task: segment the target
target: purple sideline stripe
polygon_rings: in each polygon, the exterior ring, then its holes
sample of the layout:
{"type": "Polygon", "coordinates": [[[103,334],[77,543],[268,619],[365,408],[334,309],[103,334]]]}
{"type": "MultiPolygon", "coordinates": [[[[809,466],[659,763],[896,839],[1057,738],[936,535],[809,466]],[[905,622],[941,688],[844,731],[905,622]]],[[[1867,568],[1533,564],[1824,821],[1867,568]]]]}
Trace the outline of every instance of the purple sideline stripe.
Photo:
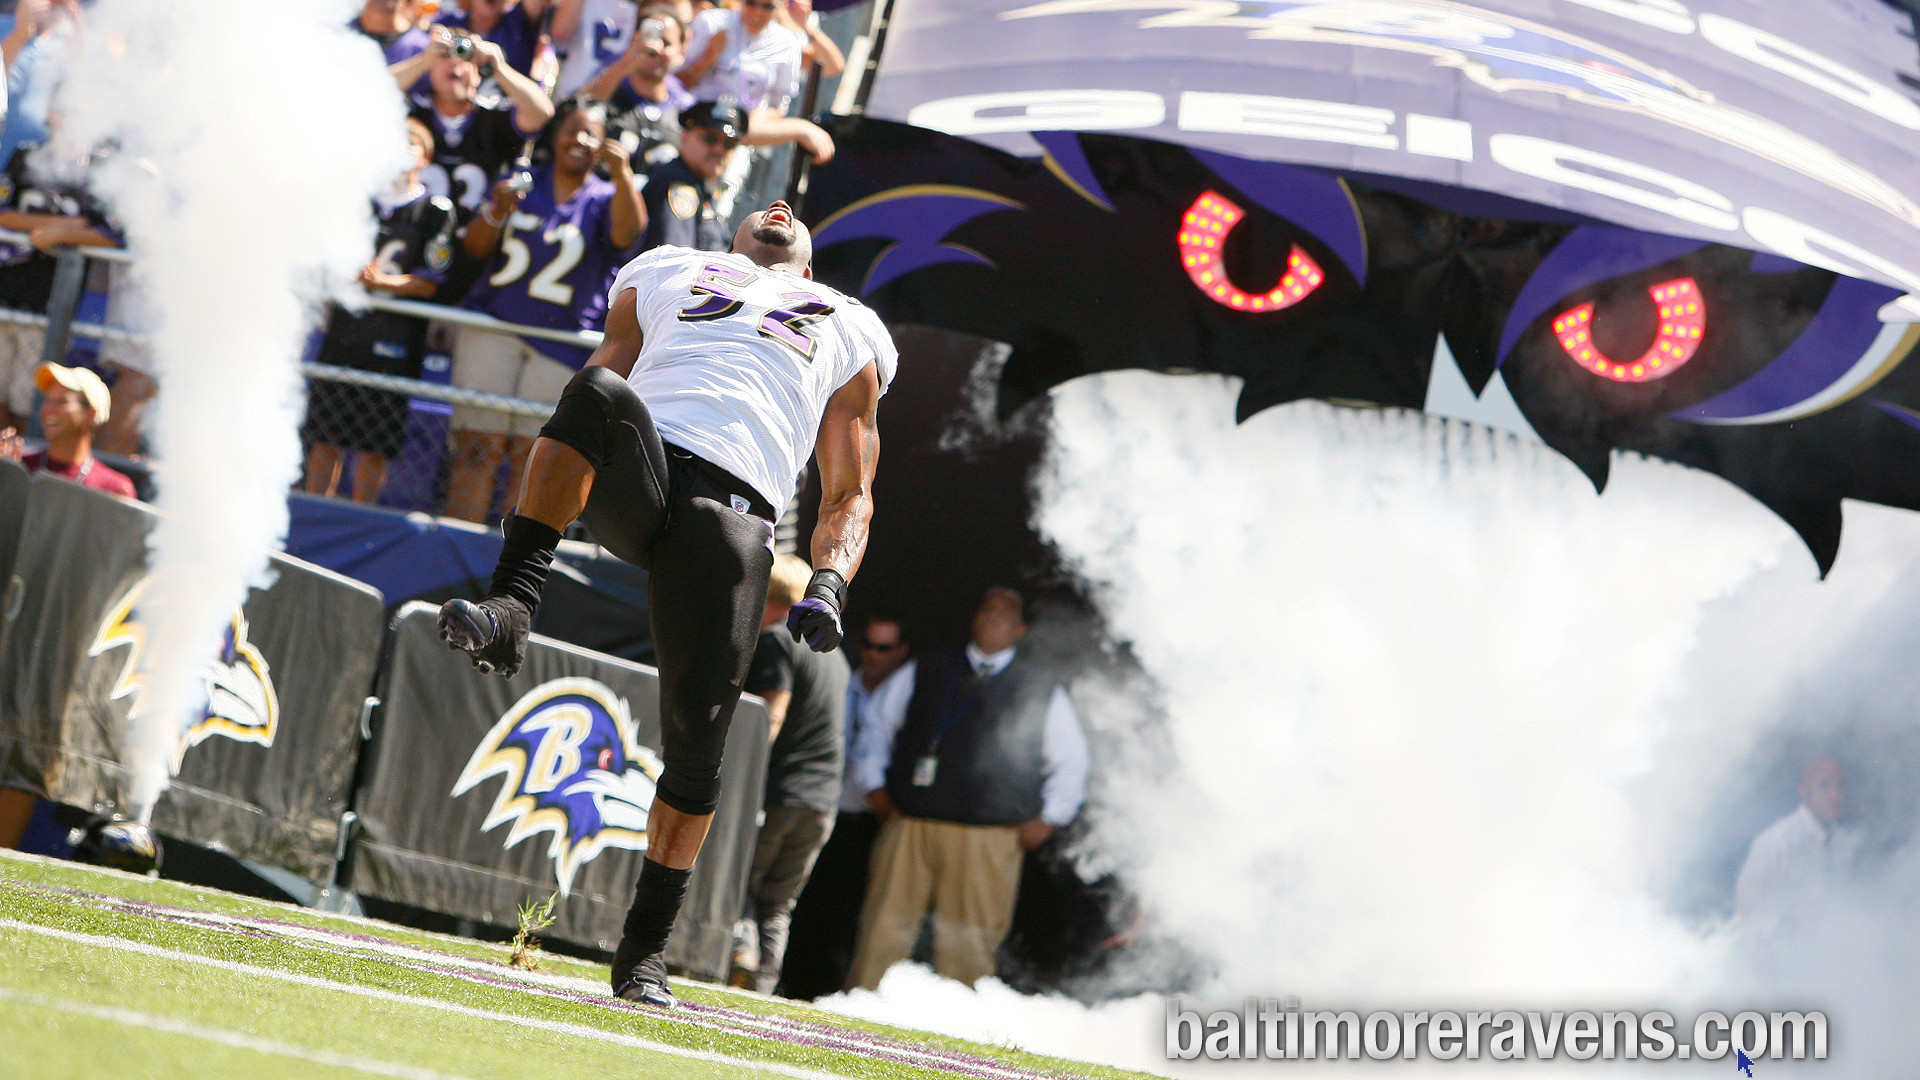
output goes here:
{"type": "Polygon", "coordinates": [[[1568,295],[1591,284],[1656,266],[1683,256],[1706,245],[1703,241],[1655,234],[1606,225],[1584,225],[1573,230],[1542,260],[1517,296],[1504,327],[1495,365],[1500,367],[1525,330],[1568,295]]]}
{"type": "MultiPolygon", "coordinates": [[[[677,1011],[690,1025],[742,1036],[859,1054],[906,1065],[958,1073],[990,1080],[1037,1080],[1064,1074],[1034,1071],[942,1047],[917,1045],[896,1038],[825,1024],[683,1001],[677,1011]]],[[[113,896],[70,887],[10,881],[9,886],[74,900],[88,901],[157,921],[167,921],[218,932],[235,933],[260,940],[277,940],[276,936],[255,926],[210,920],[202,913],[189,909],[113,896]]],[[[661,1016],[659,1010],[607,996],[534,984],[465,967],[391,956],[388,962],[413,969],[642,1015],[661,1016]]],[[[378,936],[265,917],[243,916],[247,923],[285,928],[300,933],[374,945],[403,947],[433,953],[426,946],[398,943],[378,936]]]]}

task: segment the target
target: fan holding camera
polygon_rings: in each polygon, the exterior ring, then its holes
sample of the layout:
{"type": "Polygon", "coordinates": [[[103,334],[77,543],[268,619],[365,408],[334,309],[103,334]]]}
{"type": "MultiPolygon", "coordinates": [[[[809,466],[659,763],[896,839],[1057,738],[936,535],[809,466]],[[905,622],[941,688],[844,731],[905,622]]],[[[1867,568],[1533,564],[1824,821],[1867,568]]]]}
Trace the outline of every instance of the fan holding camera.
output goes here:
{"type": "Polygon", "coordinates": [[[388,70],[403,91],[426,76],[431,93],[414,98],[413,115],[428,125],[438,147],[434,163],[422,176],[431,194],[448,196],[469,216],[489,196],[492,182],[554,115],[555,106],[538,85],[507,63],[499,45],[464,31],[435,25],[430,47],[418,56],[391,66],[388,70]],[[478,98],[482,80],[491,75],[509,100],[502,108],[489,108],[478,98]]]}
{"type": "Polygon", "coordinates": [[[609,126],[627,147],[638,168],[648,171],[675,158],[682,129],[678,115],[695,101],[672,73],[684,61],[686,30],[678,15],[662,5],[644,9],[630,48],[587,83],[584,94],[609,102],[612,111],[609,126]]]}
{"type": "Polygon", "coordinates": [[[541,19],[550,5],[549,0],[464,0],[463,10],[442,13],[435,18],[438,23],[452,30],[467,32],[475,38],[491,42],[499,46],[509,67],[538,81],[533,70],[538,53],[541,19]]]}

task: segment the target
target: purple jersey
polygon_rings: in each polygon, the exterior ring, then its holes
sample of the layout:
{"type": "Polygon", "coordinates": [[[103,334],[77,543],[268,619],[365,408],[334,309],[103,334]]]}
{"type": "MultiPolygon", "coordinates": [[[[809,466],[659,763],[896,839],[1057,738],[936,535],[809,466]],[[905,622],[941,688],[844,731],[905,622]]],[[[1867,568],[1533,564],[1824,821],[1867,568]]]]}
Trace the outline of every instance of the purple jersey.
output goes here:
{"type": "MultiPolygon", "coordinates": [[[[601,330],[608,307],[608,291],[614,275],[626,260],[629,250],[614,247],[611,236],[614,184],[590,174],[568,203],[555,205],[552,166],[532,169],[533,187],[512,214],[484,282],[466,305],[508,322],[567,330],[601,330]]],[[[591,350],[531,337],[527,342],[555,359],[576,368],[583,366],[591,350]]]]}

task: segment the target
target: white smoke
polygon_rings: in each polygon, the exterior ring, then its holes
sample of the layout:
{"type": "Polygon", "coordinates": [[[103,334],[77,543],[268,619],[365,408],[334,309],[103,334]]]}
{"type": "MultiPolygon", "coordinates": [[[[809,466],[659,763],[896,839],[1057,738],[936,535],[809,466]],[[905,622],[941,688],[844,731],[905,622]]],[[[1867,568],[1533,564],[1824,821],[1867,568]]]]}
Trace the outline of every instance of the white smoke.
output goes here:
{"type": "MultiPolygon", "coordinates": [[[[1138,657],[1154,692],[1090,681],[1074,688],[1087,724],[1134,754],[1103,762],[1091,801],[1093,859],[1142,897],[1153,933],[1178,941],[1212,974],[1183,989],[1188,1007],[1237,1009],[1243,997],[1298,998],[1309,1010],[1668,1010],[1822,1008],[1835,1018],[1833,1076],[1875,1075],[1907,1051],[1899,1011],[1920,999],[1920,967],[1906,931],[1915,916],[1913,861],[1895,857],[1806,940],[1762,949],[1727,926],[1728,875],[1701,884],[1702,844],[1736,868],[1751,835],[1792,804],[1795,770],[1767,772],[1787,740],[1808,754],[1853,749],[1869,759],[1918,704],[1920,515],[1850,502],[1840,561],[1825,582],[1792,530],[1755,501],[1713,475],[1619,454],[1605,495],[1550,449],[1484,428],[1402,412],[1295,403],[1235,424],[1232,380],[1125,372],[1072,381],[1053,392],[1054,436],[1039,481],[1037,524],[1091,588],[1113,634],[1138,657]]],[[[1086,1052],[1115,1064],[1181,1075],[1299,1070],[1309,1063],[1167,1062],[1160,1002],[1140,998],[1081,1014],[1056,1004],[996,1007],[1006,991],[991,987],[965,1010],[903,977],[832,1005],[879,1019],[963,1026],[1044,1052],[1086,1052]]],[[[1409,1072],[1525,1074],[1529,1065],[1431,1061],[1409,1072]]],[[[1909,777],[1902,814],[1880,831],[1895,839],[1913,824],[1909,777]]]]}
{"type": "Polygon", "coordinates": [[[239,5],[226,0],[101,0],[89,10],[86,42],[69,71],[59,99],[61,158],[109,141],[119,147],[88,179],[120,218],[137,261],[133,277],[151,315],[151,355],[160,390],[150,420],[162,519],[150,539],[156,584],[143,614],[147,622],[146,700],[123,754],[133,773],[127,803],[144,817],[166,786],[181,716],[198,702],[196,674],[217,645],[222,624],[250,587],[266,584],[269,556],[285,541],[287,489],[298,475],[303,394],[296,361],[327,283],[350,280],[372,253],[369,199],[404,166],[403,106],[376,45],[346,29],[360,5],[349,0],[287,0],[239,5]]]}

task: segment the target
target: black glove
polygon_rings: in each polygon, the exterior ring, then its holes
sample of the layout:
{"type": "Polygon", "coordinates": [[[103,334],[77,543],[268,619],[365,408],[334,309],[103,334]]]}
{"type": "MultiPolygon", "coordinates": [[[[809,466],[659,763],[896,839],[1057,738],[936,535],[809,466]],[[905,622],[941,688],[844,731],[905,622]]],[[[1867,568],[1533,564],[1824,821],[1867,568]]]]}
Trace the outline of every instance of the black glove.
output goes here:
{"type": "Polygon", "coordinates": [[[844,637],[840,616],[847,582],[838,573],[830,569],[822,569],[814,572],[802,600],[792,606],[788,614],[787,625],[794,641],[804,638],[812,651],[824,653],[838,648],[844,637]]]}
{"type": "Polygon", "coordinates": [[[523,663],[530,629],[530,616],[523,604],[509,597],[489,597],[476,604],[458,598],[447,601],[440,610],[439,627],[441,638],[453,649],[468,653],[474,667],[484,674],[497,672],[509,679],[516,674],[523,663]]]}

